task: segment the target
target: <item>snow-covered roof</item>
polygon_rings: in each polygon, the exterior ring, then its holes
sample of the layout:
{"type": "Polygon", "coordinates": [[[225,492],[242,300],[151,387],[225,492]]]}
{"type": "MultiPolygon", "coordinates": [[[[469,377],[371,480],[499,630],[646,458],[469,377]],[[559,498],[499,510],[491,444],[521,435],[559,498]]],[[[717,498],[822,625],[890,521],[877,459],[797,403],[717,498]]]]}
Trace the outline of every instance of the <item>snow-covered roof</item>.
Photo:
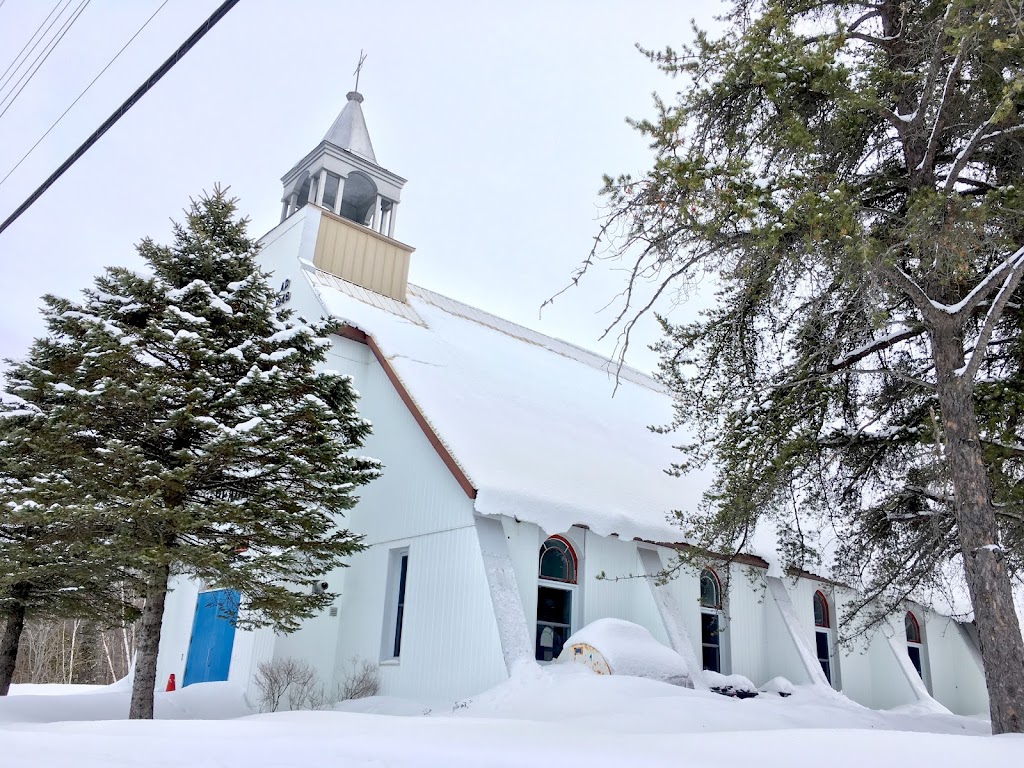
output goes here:
{"type": "Polygon", "coordinates": [[[682,532],[665,518],[672,509],[695,509],[707,484],[707,476],[695,473],[676,479],[663,471],[680,456],[672,447],[681,437],[651,432],[648,426],[665,424],[671,417],[671,400],[662,386],[642,372],[624,367],[615,388],[616,363],[579,347],[541,334],[425,289],[410,285],[407,304],[373,294],[324,272],[309,269],[305,271],[327,314],[370,335],[430,425],[476,489],[475,507],[480,514],[509,516],[535,523],[549,533],[564,532],[573,525],[584,524],[599,534],[659,541],[682,541],[682,532]]]}

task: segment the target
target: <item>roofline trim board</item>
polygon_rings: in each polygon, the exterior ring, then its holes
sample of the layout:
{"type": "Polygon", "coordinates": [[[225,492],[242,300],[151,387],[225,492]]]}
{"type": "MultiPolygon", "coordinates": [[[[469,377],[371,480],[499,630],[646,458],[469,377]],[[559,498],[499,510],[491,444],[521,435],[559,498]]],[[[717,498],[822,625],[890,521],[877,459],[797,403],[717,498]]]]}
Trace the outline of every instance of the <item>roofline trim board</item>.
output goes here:
{"type": "Polygon", "coordinates": [[[434,430],[400,378],[373,338],[364,331],[344,323],[333,330],[336,335],[367,345],[426,438],[470,500],[476,500],[477,490],[451,453],[434,430]]]}

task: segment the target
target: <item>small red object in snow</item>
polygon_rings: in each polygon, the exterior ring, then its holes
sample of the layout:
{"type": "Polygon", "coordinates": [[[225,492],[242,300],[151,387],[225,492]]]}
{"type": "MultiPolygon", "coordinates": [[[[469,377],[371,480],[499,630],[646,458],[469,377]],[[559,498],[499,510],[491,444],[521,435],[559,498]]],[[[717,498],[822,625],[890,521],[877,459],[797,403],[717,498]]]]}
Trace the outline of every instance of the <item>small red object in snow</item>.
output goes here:
{"type": "Polygon", "coordinates": [[[171,673],[169,676],[166,688],[165,690],[168,692],[175,691],[176,689],[176,681],[175,674],[171,673]]]}

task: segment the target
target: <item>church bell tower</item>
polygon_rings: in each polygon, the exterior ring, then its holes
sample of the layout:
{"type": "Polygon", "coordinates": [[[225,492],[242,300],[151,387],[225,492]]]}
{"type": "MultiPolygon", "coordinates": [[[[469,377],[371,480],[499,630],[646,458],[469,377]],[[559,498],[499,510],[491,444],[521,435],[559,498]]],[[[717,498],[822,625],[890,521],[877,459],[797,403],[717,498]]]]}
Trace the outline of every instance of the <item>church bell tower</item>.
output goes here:
{"type": "Polygon", "coordinates": [[[320,143],[283,177],[282,221],[303,205],[314,204],[393,239],[401,190],[406,180],[385,169],[377,163],[362,109],[363,96],[357,91],[351,91],[341,112],[320,143]]]}
{"type": "Polygon", "coordinates": [[[306,220],[317,219],[314,264],[318,269],[377,293],[405,301],[410,256],[414,249],[395,239],[396,218],[402,188],[406,180],[379,165],[369,135],[362,109],[363,96],[356,89],[347,94],[344,107],[320,143],[282,177],[283,189],[281,223],[300,212],[306,220]]]}

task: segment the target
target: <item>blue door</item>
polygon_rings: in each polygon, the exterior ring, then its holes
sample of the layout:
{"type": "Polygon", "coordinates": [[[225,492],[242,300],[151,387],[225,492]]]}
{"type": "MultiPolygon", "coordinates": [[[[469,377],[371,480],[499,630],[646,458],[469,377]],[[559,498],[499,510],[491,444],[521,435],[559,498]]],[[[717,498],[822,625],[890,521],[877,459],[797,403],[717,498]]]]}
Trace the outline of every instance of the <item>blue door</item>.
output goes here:
{"type": "Polygon", "coordinates": [[[193,627],[182,687],[201,682],[226,681],[228,677],[239,603],[239,593],[233,589],[202,592],[198,595],[193,627]]]}

